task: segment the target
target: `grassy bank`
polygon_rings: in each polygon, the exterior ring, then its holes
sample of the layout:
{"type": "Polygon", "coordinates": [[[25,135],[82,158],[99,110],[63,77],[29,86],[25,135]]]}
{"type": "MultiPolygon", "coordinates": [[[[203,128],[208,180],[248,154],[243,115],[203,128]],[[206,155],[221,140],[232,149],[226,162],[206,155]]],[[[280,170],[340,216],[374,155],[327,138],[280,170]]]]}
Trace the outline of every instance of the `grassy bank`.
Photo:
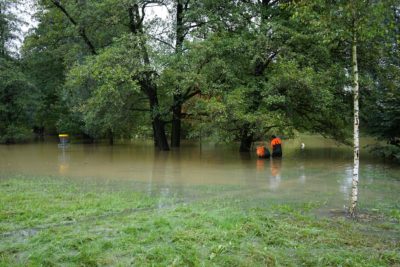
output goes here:
{"type": "Polygon", "coordinates": [[[365,211],[358,221],[349,220],[341,213],[323,217],[315,215],[315,210],[321,208],[321,203],[317,201],[310,203],[282,202],[255,194],[240,194],[240,188],[219,186],[209,187],[188,187],[167,193],[158,188],[150,188],[145,184],[132,183],[118,184],[102,182],[97,183],[57,178],[36,178],[15,177],[0,180],[0,266],[75,266],[133,265],[140,266],[152,265],[159,266],[327,266],[400,266],[400,231],[398,215],[392,205],[380,205],[379,212],[375,209],[365,211]],[[183,190],[186,194],[180,194],[178,190],[183,190]]]}

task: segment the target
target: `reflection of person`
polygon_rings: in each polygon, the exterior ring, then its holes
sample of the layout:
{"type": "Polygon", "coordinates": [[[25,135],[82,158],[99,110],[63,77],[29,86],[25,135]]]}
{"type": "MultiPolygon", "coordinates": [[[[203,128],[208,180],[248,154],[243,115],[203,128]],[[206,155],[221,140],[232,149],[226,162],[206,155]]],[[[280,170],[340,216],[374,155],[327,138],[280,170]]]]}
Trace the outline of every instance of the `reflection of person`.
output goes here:
{"type": "Polygon", "coordinates": [[[279,186],[281,181],[281,174],[280,176],[282,160],[278,158],[274,158],[276,159],[271,160],[270,165],[271,175],[269,181],[269,185],[270,189],[274,190],[278,189],[279,186]]]}
{"type": "Polygon", "coordinates": [[[272,139],[271,141],[272,157],[282,157],[282,143],[281,139],[277,137],[274,135],[272,135],[271,138],[272,139]]]}
{"type": "Polygon", "coordinates": [[[272,160],[270,165],[271,169],[271,174],[273,177],[277,177],[280,176],[281,167],[282,163],[280,159],[274,159],[276,160],[272,160]]]}
{"type": "Polygon", "coordinates": [[[259,159],[257,159],[256,164],[257,171],[263,171],[264,169],[265,160],[259,159]]]}

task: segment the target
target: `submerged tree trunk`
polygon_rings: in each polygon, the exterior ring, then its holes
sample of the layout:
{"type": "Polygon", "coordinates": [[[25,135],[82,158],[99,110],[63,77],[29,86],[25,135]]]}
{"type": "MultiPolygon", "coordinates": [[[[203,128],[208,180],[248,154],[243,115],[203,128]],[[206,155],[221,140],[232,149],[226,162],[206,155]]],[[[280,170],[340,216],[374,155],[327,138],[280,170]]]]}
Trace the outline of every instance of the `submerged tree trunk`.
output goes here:
{"type": "Polygon", "coordinates": [[[253,135],[251,132],[250,134],[251,128],[249,125],[245,125],[241,133],[240,140],[241,141],[240,146],[239,152],[250,152],[251,146],[253,142],[253,135]]]}
{"type": "Polygon", "coordinates": [[[171,133],[171,147],[180,147],[181,133],[181,129],[182,109],[182,105],[180,104],[176,104],[173,108],[172,128],[171,133]]]}
{"type": "Polygon", "coordinates": [[[353,32],[352,49],[352,57],[353,79],[353,83],[354,105],[354,134],[353,132],[354,138],[354,154],[353,173],[352,184],[351,201],[349,209],[349,213],[353,218],[356,214],[356,211],[358,199],[358,193],[359,171],[359,81],[358,72],[357,49],[357,39],[356,34],[357,33],[353,32]]]}
{"type": "Polygon", "coordinates": [[[108,132],[108,137],[109,145],[113,145],[114,143],[114,135],[112,129],[109,129],[108,132]]]}
{"type": "MultiPolygon", "coordinates": [[[[181,131],[182,107],[183,97],[181,93],[175,93],[173,97],[173,103],[172,112],[173,114],[172,119],[171,142],[171,147],[180,147],[181,131]]],[[[183,0],[177,0],[176,19],[176,37],[175,52],[179,57],[182,53],[182,48],[185,36],[183,19],[184,11],[183,0]]]]}
{"type": "Polygon", "coordinates": [[[167,139],[165,132],[165,122],[162,120],[160,115],[157,109],[159,105],[158,100],[157,94],[155,89],[146,89],[149,98],[150,104],[150,108],[153,114],[152,115],[152,123],[153,127],[155,144],[157,145],[160,150],[168,151],[169,147],[167,139]]]}

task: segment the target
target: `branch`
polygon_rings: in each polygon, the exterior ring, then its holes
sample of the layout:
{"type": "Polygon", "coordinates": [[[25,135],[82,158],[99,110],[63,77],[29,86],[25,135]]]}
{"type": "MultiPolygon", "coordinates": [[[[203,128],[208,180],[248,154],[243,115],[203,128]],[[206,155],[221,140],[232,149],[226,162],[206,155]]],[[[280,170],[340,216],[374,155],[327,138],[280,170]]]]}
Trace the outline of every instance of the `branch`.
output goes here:
{"type": "MultiPolygon", "coordinates": [[[[189,25],[184,28],[186,28],[186,32],[188,32],[190,29],[202,26],[206,24],[208,22],[204,21],[203,22],[199,22],[192,25],[189,25]]],[[[186,23],[185,21],[184,23],[186,23]]]]}
{"type": "Polygon", "coordinates": [[[148,109],[142,109],[134,108],[130,110],[134,111],[147,112],[149,112],[152,110],[148,109]]]}
{"type": "Polygon", "coordinates": [[[51,1],[55,7],[57,7],[61,12],[65,14],[65,15],[70,21],[74,26],[78,27],[78,32],[80,36],[81,36],[93,55],[97,55],[96,49],[88,37],[86,33],[84,28],[79,25],[67,11],[61,4],[59,0],[51,0],[51,1]]]}
{"type": "Polygon", "coordinates": [[[188,7],[190,0],[187,0],[184,5],[184,10],[187,11],[188,9],[188,7]]]}
{"type": "Polygon", "coordinates": [[[197,90],[196,90],[193,92],[189,94],[190,91],[188,90],[184,96],[184,100],[187,100],[195,96],[196,95],[200,94],[201,92],[201,90],[199,89],[197,90]]]}
{"type": "MultiPolygon", "coordinates": [[[[147,5],[148,4],[150,3],[146,3],[144,4],[143,5],[141,11],[142,9],[142,15],[139,22],[139,25],[142,25],[145,15],[145,9],[147,5]]],[[[139,13],[138,16],[140,17],[139,13]]]]}
{"type": "Polygon", "coordinates": [[[266,62],[257,62],[255,68],[254,72],[256,76],[258,76],[262,75],[265,70],[272,61],[275,58],[279,51],[273,51],[268,57],[265,61],[266,62]]]}
{"type": "Polygon", "coordinates": [[[155,40],[166,45],[174,50],[175,50],[175,47],[171,44],[155,36],[151,35],[150,37],[155,40]]]}

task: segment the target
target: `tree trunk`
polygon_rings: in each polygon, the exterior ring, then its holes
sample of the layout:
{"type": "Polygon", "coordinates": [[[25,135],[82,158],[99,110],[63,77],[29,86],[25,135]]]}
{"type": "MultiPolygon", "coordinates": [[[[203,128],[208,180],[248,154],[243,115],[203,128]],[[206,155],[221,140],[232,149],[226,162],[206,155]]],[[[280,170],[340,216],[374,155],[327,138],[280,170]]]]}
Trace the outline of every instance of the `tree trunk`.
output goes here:
{"type": "Polygon", "coordinates": [[[91,144],[95,143],[95,138],[89,135],[89,134],[84,133],[82,134],[83,142],[86,144],[91,144]]]}
{"type": "Polygon", "coordinates": [[[157,136],[154,123],[153,119],[151,119],[153,134],[153,142],[155,147],[158,147],[158,144],[156,136],[157,136]]]}
{"type": "MultiPolygon", "coordinates": [[[[171,147],[180,147],[181,131],[182,109],[182,105],[183,97],[181,93],[175,93],[173,99],[173,111],[171,137],[171,147]]],[[[177,0],[176,21],[176,37],[175,52],[179,57],[182,53],[182,48],[184,40],[184,32],[183,17],[184,9],[183,5],[182,0],[177,0]]]]}
{"type": "Polygon", "coordinates": [[[153,123],[155,131],[155,141],[157,144],[159,149],[165,151],[171,150],[169,148],[169,147],[165,132],[164,122],[157,117],[155,119],[154,117],[153,123]]]}
{"type": "Polygon", "coordinates": [[[357,49],[357,39],[356,34],[357,33],[353,32],[352,49],[352,57],[353,79],[353,83],[354,105],[354,156],[353,171],[352,186],[351,199],[351,203],[349,209],[350,215],[355,218],[358,199],[358,193],[359,171],[359,82],[358,72],[357,49]]]}
{"type": "Polygon", "coordinates": [[[171,147],[180,147],[181,133],[181,127],[182,109],[182,105],[180,104],[175,104],[173,108],[172,128],[171,135],[171,147]]]}
{"type": "Polygon", "coordinates": [[[165,131],[164,121],[161,119],[160,115],[157,110],[156,110],[159,105],[158,102],[158,98],[156,94],[155,93],[156,89],[148,89],[148,95],[150,103],[150,108],[153,114],[152,121],[153,128],[154,134],[154,140],[160,150],[168,151],[169,147],[165,131]]]}
{"type": "Polygon", "coordinates": [[[113,145],[114,143],[114,135],[112,130],[110,128],[108,131],[108,137],[109,145],[113,145]]]}
{"type": "Polygon", "coordinates": [[[245,125],[242,130],[241,135],[240,141],[241,141],[239,152],[250,152],[251,146],[253,142],[253,134],[250,133],[250,127],[249,125],[245,125]]]}

